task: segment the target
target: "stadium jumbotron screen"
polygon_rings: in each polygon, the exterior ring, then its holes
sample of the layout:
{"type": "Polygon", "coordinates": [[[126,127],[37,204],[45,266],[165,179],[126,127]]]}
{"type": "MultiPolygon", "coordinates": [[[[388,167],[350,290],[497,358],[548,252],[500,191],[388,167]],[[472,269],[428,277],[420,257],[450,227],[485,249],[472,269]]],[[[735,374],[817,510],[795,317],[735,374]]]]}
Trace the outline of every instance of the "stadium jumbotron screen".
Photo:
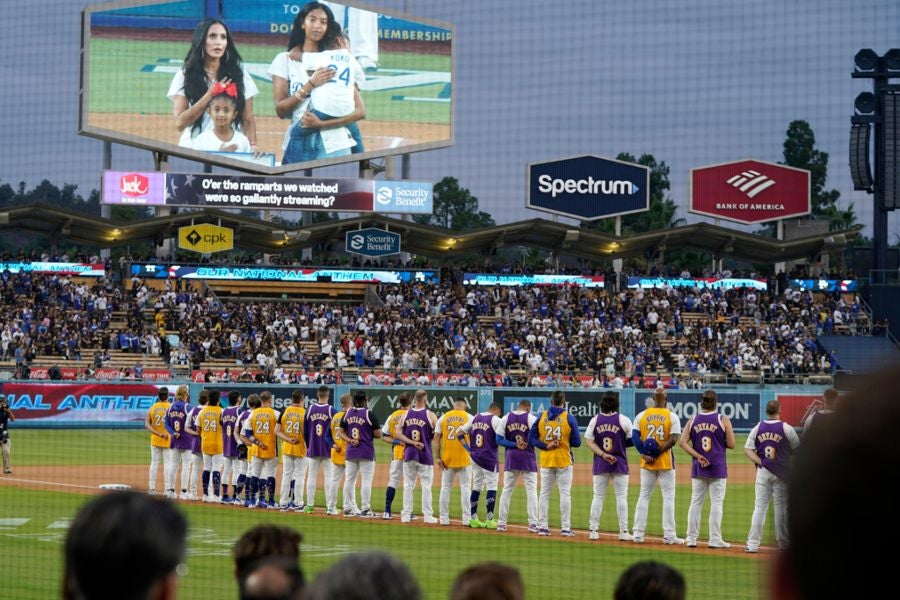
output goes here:
{"type": "Polygon", "coordinates": [[[272,174],[448,146],[452,144],[452,26],[328,1],[311,8],[304,2],[222,0],[219,4],[200,0],[170,2],[137,2],[91,5],[84,11],[80,134],[250,172],[272,174]]]}

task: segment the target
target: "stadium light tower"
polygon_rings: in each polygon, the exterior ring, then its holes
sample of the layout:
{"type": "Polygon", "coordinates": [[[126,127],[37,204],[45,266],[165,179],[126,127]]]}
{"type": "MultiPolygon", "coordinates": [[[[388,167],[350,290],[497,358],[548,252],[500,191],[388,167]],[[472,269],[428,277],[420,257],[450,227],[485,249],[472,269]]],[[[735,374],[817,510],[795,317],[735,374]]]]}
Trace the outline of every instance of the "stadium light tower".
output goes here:
{"type": "Polygon", "coordinates": [[[900,49],[895,48],[880,56],[873,49],[862,49],[855,56],[852,78],[865,78],[873,80],[873,92],[862,92],[855,100],[855,113],[851,118],[850,147],[850,166],[854,189],[867,191],[874,196],[874,267],[877,273],[887,268],[888,212],[900,208],[900,85],[890,83],[891,78],[900,78],[900,49]],[[874,177],[869,166],[869,137],[874,128],[874,177]]]}

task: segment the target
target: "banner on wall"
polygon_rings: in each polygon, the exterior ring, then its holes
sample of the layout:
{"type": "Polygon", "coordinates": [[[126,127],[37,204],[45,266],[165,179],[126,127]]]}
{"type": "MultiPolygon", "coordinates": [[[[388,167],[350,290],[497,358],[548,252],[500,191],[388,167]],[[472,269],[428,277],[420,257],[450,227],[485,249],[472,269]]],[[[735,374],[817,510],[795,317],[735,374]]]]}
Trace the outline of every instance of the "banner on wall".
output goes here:
{"type": "MultiPolygon", "coordinates": [[[[234,389],[241,394],[244,405],[249,394],[259,394],[264,391],[270,391],[273,395],[273,408],[280,411],[292,404],[292,393],[297,389],[303,392],[307,408],[316,401],[318,385],[271,385],[259,384],[255,385],[241,384],[215,383],[202,386],[202,389],[221,391],[221,404],[226,407],[228,393],[234,389]]],[[[334,393],[334,387],[329,385],[329,400],[333,405],[334,393]]],[[[192,393],[192,402],[195,402],[196,394],[192,393]]],[[[199,391],[200,386],[193,386],[199,391]]]]}
{"type": "Polygon", "coordinates": [[[822,398],[822,394],[787,394],[777,393],[775,399],[781,403],[781,417],[783,421],[795,427],[799,427],[802,418],[810,404],[815,400],[822,398]]]}
{"type": "MultiPolygon", "coordinates": [[[[718,413],[731,419],[734,431],[749,431],[759,422],[761,401],[759,393],[718,393],[718,413]]],[[[682,426],[699,411],[700,402],[703,391],[668,393],[668,408],[674,412],[680,417],[682,426]]],[[[634,403],[635,414],[653,406],[653,390],[635,390],[634,403]]]]}
{"type": "Polygon", "coordinates": [[[16,416],[16,422],[22,421],[26,424],[45,425],[85,425],[108,426],[143,423],[149,408],[157,399],[159,386],[150,384],[116,384],[94,383],[60,384],[25,383],[3,383],[2,390],[16,416]]]}
{"type": "Polygon", "coordinates": [[[348,389],[351,396],[358,391],[362,391],[366,393],[368,400],[368,406],[376,415],[383,425],[385,421],[393,411],[399,408],[399,397],[402,393],[406,393],[412,402],[416,390],[423,389],[428,393],[427,407],[439,417],[453,408],[454,400],[459,397],[464,398],[467,404],[466,411],[473,415],[478,412],[478,389],[429,388],[411,387],[396,387],[384,388],[364,386],[352,386],[348,389]]]}
{"type": "MultiPolygon", "coordinates": [[[[565,394],[568,412],[575,417],[581,430],[587,427],[591,419],[599,413],[599,400],[605,392],[611,391],[619,396],[621,402],[622,396],[618,390],[600,389],[592,391],[579,391],[566,389],[565,394]]],[[[521,400],[529,400],[532,404],[531,412],[536,415],[550,408],[550,395],[553,390],[549,389],[540,391],[519,389],[494,389],[493,394],[494,401],[502,404],[504,414],[515,409],[521,400]]],[[[620,406],[620,413],[630,416],[630,406],[620,406]]]]}

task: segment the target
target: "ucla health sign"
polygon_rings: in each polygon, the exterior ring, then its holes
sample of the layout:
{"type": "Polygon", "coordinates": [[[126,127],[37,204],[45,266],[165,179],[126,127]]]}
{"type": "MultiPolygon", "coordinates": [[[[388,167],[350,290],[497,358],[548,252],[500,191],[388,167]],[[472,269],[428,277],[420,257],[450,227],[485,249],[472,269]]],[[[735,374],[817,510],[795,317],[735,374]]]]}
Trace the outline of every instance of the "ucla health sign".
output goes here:
{"type": "Polygon", "coordinates": [[[590,155],[529,164],[527,207],[569,217],[585,220],[593,220],[646,211],[649,207],[649,181],[650,169],[641,165],[590,155]]]}
{"type": "Polygon", "coordinates": [[[400,253],[400,244],[401,238],[400,234],[376,228],[368,228],[346,232],[346,251],[369,257],[377,257],[400,253]]]}

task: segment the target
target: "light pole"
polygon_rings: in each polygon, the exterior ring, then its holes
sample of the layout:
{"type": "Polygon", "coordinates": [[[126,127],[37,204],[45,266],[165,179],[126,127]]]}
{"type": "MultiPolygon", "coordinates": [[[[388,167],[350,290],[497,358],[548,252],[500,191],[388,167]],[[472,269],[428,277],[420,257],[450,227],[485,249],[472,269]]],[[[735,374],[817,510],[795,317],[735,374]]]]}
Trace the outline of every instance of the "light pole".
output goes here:
{"type": "Polygon", "coordinates": [[[873,230],[873,264],[875,272],[882,274],[887,267],[888,212],[900,208],[900,85],[890,83],[890,78],[900,78],[900,49],[891,49],[881,57],[873,49],[862,49],[855,56],[852,78],[865,78],[873,80],[873,92],[863,92],[855,100],[855,115],[851,117],[850,160],[851,174],[855,189],[868,191],[873,194],[874,205],[873,230]],[[874,178],[869,169],[869,134],[874,125],[874,178]]]}

